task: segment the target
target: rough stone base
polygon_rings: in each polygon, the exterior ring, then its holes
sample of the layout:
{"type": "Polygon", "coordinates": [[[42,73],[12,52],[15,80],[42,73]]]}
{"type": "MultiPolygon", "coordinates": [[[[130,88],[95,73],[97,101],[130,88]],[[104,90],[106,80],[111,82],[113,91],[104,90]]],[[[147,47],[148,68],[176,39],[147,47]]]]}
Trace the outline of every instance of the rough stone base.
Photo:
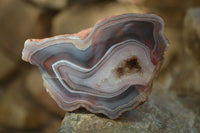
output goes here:
{"type": "Polygon", "coordinates": [[[97,114],[93,114],[86,111],[81,111],[81,110],[70,113],[66,113],[64,120],[62,121],[62,125],[58,133],[94,133],[92,132],[99,133],[147,133],[145,132],[152,133],[167,133],[171,132],[176,133],[186,133],[190,132],[197,133],[200,131],[200,118],[195,114],[183,106],[178,100],[175,95],[172,94],[163,90],[159,89],[160,90],[153,90],[153,92],[149,98],[149,100],[135,110],[128,112],[124,114],[119,118],[115,120],[108,119],[104,116],[97,114]]]}

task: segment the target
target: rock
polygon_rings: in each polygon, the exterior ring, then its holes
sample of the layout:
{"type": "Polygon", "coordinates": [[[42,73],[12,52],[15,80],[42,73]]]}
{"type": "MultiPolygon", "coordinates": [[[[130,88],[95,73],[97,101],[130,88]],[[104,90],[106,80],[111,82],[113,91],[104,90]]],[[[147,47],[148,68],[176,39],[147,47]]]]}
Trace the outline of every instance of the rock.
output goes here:
{"type": "Polygon", "coordinates": [[[116,0],[120,3],[125,3],[134,4],[141,5],[142,4],[143,5],[144,4],[144,0],[116,0]]]}
{"type": "Polygon", "coordinates": [[[61,119],[53,118],[55,119],[50,120],[46,127],[43,129],[42,133],[57,133],[60,127],[62,119],[61,121],[61,119]]]}
{"type": "Polygon", "coordinates": [[[38,129],[45,125],[48,121],[49,117],[50,117],[48,113],[32,100],[30,96],[27,93],[24,87],[24,79],[18,78],[8,86],[4,92],[3,96],[1,97],[0,104],[0,125],[4,125],[6,127],[21,129],[38,129]]]}
{"type": "Polygon", "coordinates": [[[154,0],[148,1],[150,0],[145,0],[145,6],[146,6],[151,9],[151,13],[155,13],[159,15],[165,19],[166,25],[171,26],[175,28],[181,28],[183,27],[183,23],[186,10],[189,8],[193,7],[200,6],[200,1],[198,0],[194,0],[190,1],[186,0],[175,0],[177,1],[162,0],[162,2],[159,0],[154,0]]]}
{"type": "Polygon", "coordinates": [[[30,71],[26,79],[26,86],[29,91],[36,101],[43,106],[49,110],[49,111],[61,116],[64,116],[65,112],[66,111],[62,110],[50,96],[46,91],[46,90],[43,86],[43,81],[42,76],[38,69],[34,69],[30,71]]]}
{"type": "Polygon", "coordinates": [[[53,21],[52,34],[53,35],[71,33],[75,33],[84,29],[91,27],[100,19],[105,17],[127,13],[144,13],[145,11],[146,10],[133,5],[127,4],[120,4],[114,3],[111,3],[107,4],[98,4],[95,6],[90,5],[84,6],[77,6],[77,5],[69,7],[69,8],[63,11],[56,16],[53,21]]]}
{"type": "Polygon", "coordinates": [[[24,45],[24,41],[28,38],[36,36],[36,35],[41,36],[38,32],[35,36],[33,33],[35,29],[34,28],[34,27],[37,21],[37,19],[40,14],[40,10],[26,3],[21,0],[9,0],[5,5],[4,3],[0,9],[0,25],[1,29],[0,32],[0,48],[8,54],[6,55],[10,57],[14,60],[12,61],[17,61],[21,59],[21,55],[22,49],[24,45]]]}
{"type": "Polygon", "coordinates": [[[177,80],[178,82],[178,84],[174,84],[174,89],[175,91],[180,93],[181,94],[192,95],[190,94],[199,95],[200,98],[200,86],[199,88],[200,84],[199,80],[200,78],[200,65],[198,65],[191,61],[187,61],[189,62],[185,62],[189,64],[185,66],[185,69],[181,69],[183,70],[181,71],[185,73],[181,73],[180,71],[179,77],[181,77],[177,80]],[[181,89],[178,89],[179,88],[181,89]]]}
{"type": "Polygon", "coordinates": [[[199,53],[200,49],[200,7],[198,8],[193,8],[187,11],[187,12],[184,22],[184,37],[183,37],[184,39],[186,51],[188,52],[188,54],[192,55],[193,58],[197,60],[196,61],[200,64],[200,51],[199,53]]]}
{"type": "Polygon", "coordinates": [[[4,80],[4,78],[12,72],[13,72],[14,69],[15,71],[16,64],[9,58],[1,51],[0,54],[0,62],[1,60],[0,65],[1,66],[0,73],[0,80],[4,80]]]}
{"type": "Polygon", "coordinates": [[[200,68],[199,70],[200,65],[198,65],[190,58],[189,58],[183,54],[181,55],[177,55],[180,57],[175,57],[174,59],[168,67],[165,67],[167,68],[161,71],[163,71],[159,76],[157,82],[158,82],[162,85],[159,87],[163,87],[163,85],[165,89],[173,92],[177,95],[180,101],[188,108],[200,116],[200,102],[199,104],[200,98],[200,87],[199,89],[200,83],[199,81],[200,77],[200,68]]]}
{"type": "Polygon", "coordinates": [[[2,7],[6,5],[6,4],[10,4],[8,3],[15,1],[13,0],[0,0],[0,7],[2,7]]]}
{"type": "MultiPolygon", "coordinates": [[[[165,55],[165,61],[163,67],[163,68],[158,79],[166,88],[167,89],[173,90],[177,95],[185,95],[189,96],[200,95],[200,87],[199,89],[200,83],[199,81],[200,77],[200,64],[198,63],[200,58],[198,50],[198,46],[194,46],[199,44],[199,48],[200,47],[200,43],[197,39],[195,42],[197,43],[194,43],[192,39],[197,33],[198,27],[196,22],[196,26],[194,26],[194,22],[189,22],[189,18],[188,14],[185,20],[184,32],[181,31],[183,30],[172,29],[166,28],[166,35],[169,40],[170,43],[169,48],[165,55]]],[[[198,17],[193,17],[194,21],[198,17]]]]}
{"type": "Polygon", "coordinates": [[[183,56],[183,60],[181,60],[177,61],[177,64],[173,63],[171,64],[172,66],[164,73],[166,73],[165,77],[164,74],[161,79],[164,82],[171,81],[170,85],[167,87],[170,89],[177,93],[175,94],[182,95],[199,95],[200,98],[200,87],[199,89],[200,83],[199,81],[200,77],[200,65],[196,64],[191,58],[188,58],[183,56]]]}
{"type": "Polygon", "coordinates": [[[198,0],[194,0],[190,1],[186,0],[180,0],[172,1],[166,0],[162,0],[162,2],[159,1],[161,0],[151,0],[151,2],[147,0],[145,0],[146,3],[158,8],[176,8],[178,9],[185,8],[193,6],[196,6],[200,4],[200,1],[198,0]]]}
{"type": "Polygon", "coordinates": [[[94,4],[96,1],[96,3],[99,2],[103,2],[107,0],[68,0],[69,2],[69,4],[94,4]]]}
{"type": "Polygon", "coordinates": [[[58,133],[66,133],[89,132],[94,132],[99,133],[103,132],[124,133],[133,133],[131,132],[138,133],[144,132],[153,133],[161,133],[159,132],[165,133],[172,132],[176,133],[183,132],[191,132],[198,133],[200,130],[200,117],[183,106],[173,94],[162,89],[156,89],[158,90],[153,90],[153,92],[149,98],[147,102],[142,105],[135,110],[126,113],[122,115],[119,119],[113,120],[100,116],[102,115],[97,115],[86,112],[86,113],[78,111],[71,113],[66,113],[64,120],[62,121],[62,125],[58,133]]]}
{"type": "Polygon", "coordinates": [[[185,71],[189,72],[188,71],[191,67],[191,63],[184,63],[191,60],[187,57],[187,56],[184,51],[183,45],[182,30],[173,28],[166,27],[165,32],[165,34],[169,41],[170,46],[169,44],[168,50],[165,53],[164,57],[165,59],[160,72],[157,79],[157,82],[159,82],[163,84],[163,87],[168,90],[175,90],[177,93],[177,90],[183,91],[183,87],[182,82],[184,82],[179,80],[182,78],[186,78],[182,75],[187,74],[182,72],[185,71]],[[176,86],[174,85],[180,85],[178,86],[174,87],[176,86]]]}
{"type": "Polygon", "coordinates": [[[165,31],[165,35],[169,41],[169,45],[170,44],[166,52],[165,53],[164,58],[165,60],[163,65],[162,68],[163,69],[165,70],[166,69],[170,66],[171,66],[172,62],[174,62],[175,59],[177,61],[176,57],[181,54],[183,53],[183,49],[182,44],[183,43],[182,34],[181,35],[182,31],[179,29],[178,29],[166,27],[165,31]]]}
{"type": "Polygon", "coordinates": [[[68,0],[26,0],[29,1],[35,4],[40,7],[49,9],[60,10],[66,7],[68,2],[68,0]]]}
{"type": "Polygon", "coordinates": [[[199,94],[195,95],[187,95],[181,94],[183,95],[178,95],[179,100],[183,103],[183,105],[191,110],[195,113],[200,116],[200,105],[199,107],[200,103],[200,98],[199,94]]]}
{"type": "MultiPolygon", "coordinates": [[[[166,28],[166,35],[169,40],[170,43],[169,48],[165,55],[165,61],[160,74],[159,72],[159,76],[157,82],[161,83],[162,84],[160,87],[164,86],[166,90],[172,91],[177,95],[179,99],[183,104],[185,106],[191,110],[199,115],[200,115],[199,98],[200,100],[200,87],[199,89],[200,83],[199,81],[200,77],[200,65],[196,59],[197,56],[194,56],[194,52],[190,53],[187,44],[193,47],[194,43],[186,43],[185,40],[188,40],[192,38],[194,33],[188,32],[188,29],[192,29],[195,30],[199,28],[197,27],[193,28],[193,23],[191,22],[187,22],[187,25],[184,26],[184,32],[182,30],[173,29],[169,28],[166,28]]],[[[193,19],[195,19],[194,16],[193,19]]]]}

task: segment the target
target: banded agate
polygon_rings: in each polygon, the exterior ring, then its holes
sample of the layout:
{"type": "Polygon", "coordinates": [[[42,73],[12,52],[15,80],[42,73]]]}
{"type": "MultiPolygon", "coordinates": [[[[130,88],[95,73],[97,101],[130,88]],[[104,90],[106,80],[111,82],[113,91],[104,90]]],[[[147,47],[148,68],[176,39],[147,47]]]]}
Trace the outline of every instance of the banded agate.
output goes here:
{"type": "Polygon", "coordinates": [[[44,85],[49,93],[62,109],[68,111],[72,111],[82,107],[94,113],[102,113],[112,119],[118,118],[122,113],[133,109],[145,102],[150,94],[153,80],[155,76],[158,72],[163,62],[164,51],[167,49],[168,43],[163,33],[164,27],[164,22],[160,17],[151,14],[147,15],[137,14],[125,14],[123,15],[115,16],[98,21],[94,28],[90,28],[82,31],[76,34],[69,35],[69,34],[42,39],[30,39],[25,42],[25,46],[22,53],[22,59],[39,67],[44,81],[44,85]]]}

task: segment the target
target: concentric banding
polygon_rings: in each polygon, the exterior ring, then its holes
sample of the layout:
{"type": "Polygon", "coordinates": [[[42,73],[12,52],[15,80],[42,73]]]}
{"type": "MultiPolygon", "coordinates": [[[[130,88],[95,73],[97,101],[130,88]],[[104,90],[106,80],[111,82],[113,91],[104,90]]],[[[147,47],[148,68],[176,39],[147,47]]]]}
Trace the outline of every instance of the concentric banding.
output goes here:
{"type": "Polygon", "coordinates": [[[127,14],[122,15],[111,17],[103,20],[91,29],[85,30],[75,35],[65,35],[39,40],[29,40],[25,42],[22,58],[39,67],[41,71],[47,90],[59,105],[62,108],[68,111],[74,110],[80,107],[83,107],[92,112],[97,113],[102,113],[113,119],[118,117],[121,113],[135,108],[146,100],[150,92],[153,79],[158,72],[163,60],[164,52],[169,44],[163,34],[164,26],[163,20],[159,17],[155,15],[127,14]]]}

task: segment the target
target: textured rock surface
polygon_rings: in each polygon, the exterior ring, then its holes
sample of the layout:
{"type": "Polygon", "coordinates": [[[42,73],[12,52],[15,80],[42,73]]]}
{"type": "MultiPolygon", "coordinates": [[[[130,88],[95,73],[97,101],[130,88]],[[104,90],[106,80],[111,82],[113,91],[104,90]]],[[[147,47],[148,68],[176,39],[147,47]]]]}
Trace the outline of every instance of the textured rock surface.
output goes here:
{"type": "Polygon", "coordinates": [[[0,102],[0,124],[5,126],[8,127],[20,129],[32,129],[41,128],[44,124],[48,122],[48,118],[49,116],[47,112],[46,112],[41,108],[33,101],[31,100],[29,95],[28,95],[24,89],[23,84],[23,80],[20,78],[15,81],[9,86],[8,87],[2,96],[0,102]]]}
{"type": "Polygon", "coordinates": [[[38,6],[43,8],[47,8],[52,9],[60,10],[67,6],[67,0],[28,0],[26,1],[31,1],[32,2],[38,6]]]}
{"type": "Polygon", "coordinates": [[[120,3],[124,3],[135,4],[139,5],[143,4],[145,0],[116,0],[120,3]]]}
{"type": "MultiPolygon", "coordinates": [[[[179,98],[179,99],[185,106],[199,115],[200,113],[200,102],[199,104],[200,98],[200,81],[199,83],[200,75],[200,66],[197,59],[195,55],[193,54],[196,52],[191,50],[193,49],[188,49],[188,45],[192,47],[194,49],[199,49],[193,45],[199,44],[198,43],[197,39],[195,43],[187,43],[183,41],[187,39],[192,42],[191,38],[195,37],[196,32],[193,32],[197,31],[199,27],[194,27],[194,23],[190,22],[188,22],[184,27],[184,32],[181,31],[183,30],[171,29],[167,29],[166,35],[170,41],[171,45],[166,53],[164,65],[157,82],[160,82],[165,88],[166,89],[173,91],[179,98]],[[187,33],[189,29],[193,31],[189,34],[187,33]]],[[[193,18],[194,20],[198,18],[193,18]]],[[[199,52],[195,53],[198,54],[199,52]]]]}
{"type": "Polygon", "coordinates": [[[0,7],[4,7],[5,6],[11,2],[15,1],[13,0],[0,0],[0,7]]]}
{"type": "Polygon", "coordinates": [[[11,73],[15,68],[16,66],[14,62],[10,59],[1,51],[0,52],[0,80],[3,80],[4,78],[5,77],[11,73]]]}
{"type": "Polygon", "coordinates": [[[29,91],[33,96],[38,103],[44,106],[49,110],[52,112],[61,116],[64,116],[64,111],[59,107],[58,106],[54,100],[50,97],[43,86],[43,80],[41,76],[41,74],[38,69],[33,69],[28,75],[26,79],[26,86],[29,91]]]}
{"type": "Polygon", "coordinates": [[[154,0],[148,1],[150,0],[145,0],[145,5],[147,5],[150,9],[151,7],[151,11],[163,17],[165,21],[168,26],[173,26],[175,28],[180,27],[178,28],[182,28],[184,19],[185,13],[187,9],[196,6],[200,6],[200,1],[198,0],[189,0],[191,1],[185,0],[175,0],[177,1],[162,0],[162,2],[159,0],[154,0]]]}
{"type": "Polygon", "coordinates": [[[191,55],[192,55],[192,57],[196,59],[200,65],[200,7],[198,8],[193,8],[187,11],[187,12],[184,23],[184,42],[186,47],[186,51],[191,55]]]}
{"type": "Polygon", "coordinates": [[[21,53],[21,51],[23,47],[23,43],[26,38],[33,36],[34,28],[34,26],[40,13],[40,11],[32,6],[26,3],[21,0],[12,0],[14,1],[9,0],[8,2],[5,2],[4,6],[0,8],[0,28],[1,26],[0,35],[0,48],[6,52],[10,54],[8,55],[13,58],[15,60],[20,59],[21,53]]]}
{"type": "Polygon", "coordinates": [[[94,132],[98,133],[102,132],[125,133],[139,133],[143,132],[156,133],[169,133],[167,132],[181,133],[179,132],[185,133],[189,132],[198,133],[200,130],[200,118],[195,114],[189,110],[184,107],[177,99],[174,95],[170,93],[160,89],[154,90],[149,99],[146,103],[135,110],[126,113],[117,120],[111,120],[94,114],[82,113],[79,112],[67,113],[62,123],[59,133],[69,133],[94,132]]]}
{"type": "Polygon", "coordinates": [[[162,84],[165,88],[167,90],[173,91],[179,98],[182,103],[187,107],[199,115],[200,115],[200,102],[199,104],[200,98],[200,87],[199,89],[200,83],[199,81],[200,77],[200,71],[199,67],[200,67],[191,57],[186,55],[184,53],[174,56],[174,58],[168,66],[169,67],[165,67],[160,74],[159,79],[156,81],[162,84]]]}
{"type": "Polygon", "coordinates": [[[185,8],[190,6],[194,6],[195,4],[195,6],[200,4],[200,1],[198,0],[190,0],[192,1],[184,0],[180,0],[172,1],[166,0],[162,0],[162,2],[159,1],[161,0],[151,0],[151,2],[147,0],[145,0],[146,2],[157,7],[162,8],[169,8],[167,7],[174,8],[180,8],[178,9],[183,8],[185,8]]]}
{"type": "Polygon", "coordinates": [[[169,40],[170,45],[171,46],[167,48],[169,49],[165,52],[164,59],[165,59],[164,63],[162,67],[162,69],[168,69],[171,65],[172,67],[171,63],[174,62],[175,59],[177,62],[177,58],[176,57],[181,54],[183,53],[183,46],[181,45],[183,41],[182,38],[182,34],[179,33],[183,32],[179,29],[171,28],[166,28],[165,30],[165,34],[168,40],[169,40]]]}
{"type": "Polygon", "coordinates": [[[177,67],[171,72],[171,76],[173,77],[180,78],[175,81],[173,81],[174,83],[171,89],[175,91],[180,94],[192,94],[199,95],[200,98],[200,81],[199,83],[200,75],[200,65],[197,64],[191,61],[191,58],[187,58],[188,61],[184,63],[186,63],[186,65],[178,65],[174,66],[177,67]],[[173,71],[175,72],[173,75],[173,71]]]}
{"type": "Polygon", "coordinates": [[[61,119],[54,118],[54,119],[48,121],[48,123],[45,128],[40,132],[42,133],[57,133],[61,125],[61,119]]]}
{"type": "Polygon", "coordinates": [[[70,4],[83,4],[83,5],[95,3],[100,2],[107,1],[105,0],[68,0],[70,4]]]}
{"type": "Polygon", "coordinates": [[[182,95],[191,95],[189,96],[195,95],[199,95],[198,97],[200,97],[200,82],[199,83],[200,75],[200,53],[199,55],[200,47],[200,17],[198,18],[200,11],[198,8],[194,8],[196,9],[190,9],[187,14],[185,19],[185,23],[184,27],[183,32],[175,30],[168,30],[167,34],[166,34],[172,45],[170,46],[168,51],[166,52],[166,56],[167,60],[164,64],[162,76],[160,76],[159,82],[161,82],[166,88],[172,90],[177,93],[175,94],[182,95]]]}
{"type": "Polygon", "coordinates": [[[52,34],[52,35],[63,34],[76,33],[82,30],[83,29],[91,27],[100,19],[105,17],[110,16],[128,13],[145,13],[145,10],[136,6],[128,4],[129,5],[123,5],[115,3],[110,3],[112,4],[105,4],[107,5],[101,4],[94,6],[72,6],[65,10],[64,10],[55,17],[53,21],[52,34]]]}

